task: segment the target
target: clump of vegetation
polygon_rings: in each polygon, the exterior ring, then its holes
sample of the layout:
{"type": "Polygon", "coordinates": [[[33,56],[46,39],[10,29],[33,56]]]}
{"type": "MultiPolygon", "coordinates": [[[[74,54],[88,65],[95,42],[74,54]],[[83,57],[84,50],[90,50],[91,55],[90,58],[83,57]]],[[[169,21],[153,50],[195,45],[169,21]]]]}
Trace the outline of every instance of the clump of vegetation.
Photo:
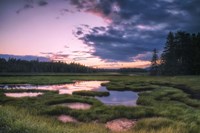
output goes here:
{"type": "Polygon", "coordinates": [[[73,92],[73,95],[88,96],[93,96],[91,97],[97,96],[101,97],[105,96],[109,96],[110,95],[109,92],[105,92],[104,90],[104,92],[96,91],[77,91],[73,92]]]}

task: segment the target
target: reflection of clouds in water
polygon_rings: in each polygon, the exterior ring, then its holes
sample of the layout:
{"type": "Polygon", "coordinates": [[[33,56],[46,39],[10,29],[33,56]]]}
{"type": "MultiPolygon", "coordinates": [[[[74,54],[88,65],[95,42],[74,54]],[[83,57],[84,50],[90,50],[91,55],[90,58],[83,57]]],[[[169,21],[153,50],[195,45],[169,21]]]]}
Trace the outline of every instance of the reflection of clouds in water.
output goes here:
{"type": "MultiPolygon", "coordinates": [[[[16,89],[29,89],[46,90],[55,91],[59,91],[59,94],[71,94],[75,91],[80,91],[84,90],[88,91],[92,90],[93,91],[108,91],[105,86],[101,86],[101,83],[106,83],[109,81],[77,81],[74,83],[69,84],[53,85],[40,85],[36,86],[27,84],[21,85],[6,85],[4,86],[0,85],[1,88],[6,89],[11,89],[9,88],[16,89]]],[[[109,91],[110,95],[105,97],[94,97],[99,100],[103,103],[109,105],[120,105],[131,106],[135,106],[137,101],[138,97],[137,93],[130,91],[109,91]]]]}
{"type": "Polygon", "coordinates": [[[105,83],[109,81],[78,81],[74,84],[69,84],[65,86],[67,88],[63,89],[59,89],[59,94],[71,94],[75,91],[88,90],[88,91],[91,90],[97,90],[101,87],[101,83],[105,83]]]}
{"type": "Polygon", "coordinates": [[[117,98],[115,97],[111,99],[112,102],[116,102],[117,100],[117,98]]]}
{"type": "Polygon", "coordinates": [[[21,85],[6,85],[1,88],[6,89],[29,89],[46,90],[55,91],[59,91],[59,94],[72,94],[74,91],[89,90],[87,91],[92,90],[99,90],[97,89],[101,88],[101,83],[106,83],[109,81],[77,81],[77,82],[69,84],[53,85],[31,85],[27,84],[21,85]]]}
{"type": "Polygon", "coordinates": [[[44,93],[38,92],[33,92],[35,93],[29,92],[21,92],[19,93],[5,93],[6,96],[11,97],[19,98],[22,97],[35,97],[43,94],[44,93]]]}
{"type": "Polygon", "coordinates": [[[110,95],[107,97],[95,97],[99,100],[105,104],[110,105],[120,105],[131,106],[135,106],[136,104],[136,100],[137,102],[138,97],[137,93],[130,91],[109,91],[110,95]]]}

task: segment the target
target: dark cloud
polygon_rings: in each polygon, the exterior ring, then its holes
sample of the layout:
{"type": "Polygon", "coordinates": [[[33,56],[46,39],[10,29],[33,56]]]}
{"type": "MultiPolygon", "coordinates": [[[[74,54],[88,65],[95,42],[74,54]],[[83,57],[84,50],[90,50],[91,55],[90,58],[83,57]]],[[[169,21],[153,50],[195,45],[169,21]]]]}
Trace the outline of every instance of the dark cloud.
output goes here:
{"type": "Polygon", "coordinates": [[[49,3],[43,0],[40,0],[38,3],[39,6],[45,6],[49,3]]]}
{"type": "Polygon", "coordinates": [[[40,54],[48,55],[55,54],[53,52],[40,52],[40,54]]]}
{"type": "Polygon", "coordinates": [[[83,33],[83,32],[79,30],[79,31],[76,32],[77,35],[82,35],[83,33]]]}
{"type": "Polygon", "coordinates": [[[27,55],[22,56],[18,55],[3,54],[0,54],[0,58],[3,58],[7,60],[10,58],[12,58],[24,60],[30,61],[33,60],[38,60],[43,62],[47,62],[51,60],[50,59],[46,57],[39,56],[27,55]]]}
{"type": "Polygon", "coordinates": [[[16,12],[18,14],[22,12],[23,11],[28,10],[26,9],[31,9],[35,7],[35,4],[37,7],[37,5],[41,7],[48,5],[48,2],[44,0],[37,1],[37,3],[33,0],[24,0],[23,5],[24,3],[23,7],[19,8],[16,12]]]}
{"type": "Polygon", "coordinates": [[[32,5],[32,3],[28,4],[26,4],[21,8],[16,11],[16,12],[18,15],[21,11],[33,8],[35,7],[32,5]]]}
{"type": "Polygon", "coordinates": [[[63,54],[63,51],[59,51],[57,52],[40,52],[40,54],[42,54],[46,57],[52,60],[57,61],[55,60],[60,61],[64,61],[68,59],[69,55],[67,54],[63,54]]]}
{"type": "Polygon", "coordinates": [[[141,54],[136,55],[138,56],[133,57],[133,60],[136,61],[140,60],[147,61],[151,60],[152,56],[152,52],[145,52],[141,54]]]}
{"type": "Polygon", "coordinates": [[[132,61],[132,57],[136,56],[136,55],[150,51],[155,47],[161,48],[160,44],[160,40],[154,39],[151,41],[148,40],[153,38],[153,37],[148,35],[150,34],[154,35],[152,36],[164,37],[160,35],[160,32],[156,34],[151,31],[145,32],[131,29],[132,30],[124,30],[126,29],[121,30],[117,30],[110,27],[106,30],[103,28],[99,28],[100,30],[96,30],[99,29],[95,27],[96,28],[92,28],[91,32],[88,34],[83,35],[85,36],[78,38],[84,41],[84,43],[95,48],[94,52],[90,51],[93,56],[97,56],[106,61],[132,61]],[[103,30],[104,34],[98,32],[103,30]]]}
{"type": "Polygon", "coordinates": [[[200,1],[198,0],[182,1],[184,0],[150,0],[146,1],[142,0],[139,1],[133,0],[71,0],[71,4],[75,5],[77,9],[83,11],[92,13],[102,17],[102,18],[112,21],[108,27],[92,27],[86,26],[83,28],[78,27],[75,36],[82,40],[86,44],[94,48],[92,55],[97,56],[104,60],[109,61],[131,61],[137,57],[145,60],[149,59],[150,54],[147,56],[141,57],[141,55],[147,53],[151,52],[153,48],[157,48],[160,51],[162,51],[166,36],[169,31],[174,31],[181,30],[191,32],[199,32],[200,26],[200,16],[199,18],[200,11],[199,4],[200,6],[200,1]],[[88,28],[90,33],[85,32],[84,28],[88,28]]]}
{"type": "Polygon", "coordinates": [[[90,30],[92,30],[93,34],[103,32],[107,29],[104,27],[94,27],[90,30]]]}
{"type": "Polygon", "coordinates": [[[62,16],[63,16],[68,13],[75,13],[71,10],[67,9],[63,8],[65,9],[61,9],[59,15],[62,16]]]}

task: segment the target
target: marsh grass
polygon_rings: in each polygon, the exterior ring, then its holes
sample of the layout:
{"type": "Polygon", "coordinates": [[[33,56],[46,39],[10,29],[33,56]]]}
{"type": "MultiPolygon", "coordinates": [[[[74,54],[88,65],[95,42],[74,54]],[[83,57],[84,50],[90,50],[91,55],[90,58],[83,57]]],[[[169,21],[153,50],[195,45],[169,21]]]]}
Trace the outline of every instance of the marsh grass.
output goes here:
{"type": "Polygon", "coordinates": [[[1,107],[0,112],[0,132],[5,133],[79,133],[86,132],[91,133],[95,131],[95,132],[100,133],[106,133],[107,131],[102,124],[95,124],[91,123],[87,124],[80,123],[82,124],[63,124],[55,119],[54,117],[49,118],[40,116],[36,116],[31,114],[25,110],[16,108],[11,106],[4,106],[6,107],[1,107]]]}
{"type": "Polygon", "coordinates": [[[47,85],[54,84],[58,84],[69,83],[73,83],[73,81],[72,80],[67,78],[62,78],[65,76],[0,76],[0,84],[28,84],[26,83],[37,85],[41,85],[45,84],[43,85],[49,84],[47,85]]]}
{"type": "Polygon", "coordinates": [[[172,133],[184,133],[188,132],[187,125],[181,122],[176,122],[172,120],[167,118],[157,117],[158,118],[154,117],[156,118],[149,118],[141,119],[141,120],[137,122],[136,127],[135,125],[134,130],[138,132],[142,132],[146,131],[151,132],[172,133]]]}
{"type": "Polygon", "coordinates": [[[118,118],[126,118],[139,120],[134,128],[126,132],[149,133],[198,133],[200,130],[200,100],[192,95],[195,94],[200,95],[200,77],[198,76],[163,77],[133,76],[79,76],[75,76],[31,76],[30,78],[22,76],[16,76],[0,77],[0,83],[20,83],[43,84],[55,84],[59,83],[72,82],[75,80],[108,80],[111,82],[101,84],[112,90],[117,90],[121,91],[130,90],[139,92],[139,97],[137,101],[138,106],[133,107],[119,106],[106,106],[96,99],[91,97],[75,95],[60,95],[56,92],[52,92],[48,91],[44,92],[44,95],[34,98],[10,98],[5,96],[3,93],[10,90],[0,90],[0,104],[4,106],[1,110],[1,127],[4,127],[6,132],[17,132],[22,131],[22,133],[28,131],[40,132],[44,131],[40,125],[45,125],[46,131],[62,133],[67,126],[68,132],[90,132],[95,131],[104,133],[105,132],[109,132],[101,124],[92,125],[94,124],[63,124],[56,121],[54,117],[61,114],[64,114],[72,116],[82,122],[87,122],[98,121],[99,123],[103,123],[118,118]],[[68,102],[79,102],[91,104],[93,106],[88,110],[81,111],[63,107],[56,107],[51,105],[68,102]],[[23,116],[27,114],[26,121],[30,120],[29,124],[37,124],[34,126],[29,126],[21,119],[22,117],[17,118],[17,113],[23,116]],[[186,91],[182,87],[186,87],[191,91],[186,91]],[[56,126],[51,125],[53,120],[56,126]],[[38,120],[32,120],[36,118],[38,120]],[[18,123],[14,122],[18,120],[18,123]],[[21,111],[21,109],[26,111],[21,111]]]}
{"type": "MultiPolygon", "coordinates": [[[[36,116],[27,111],[23,109],[19,109],[15,107],[9,106],[2,106],[0,112],[0,131],[3,133],[56,133],[54,132],[61,133],[81,133],[85,132],[90,133],[106,133],[110,132],[103,124],[87,123],[75,123],[77,124],[69,123],[65,124],[60,122],[56,120],[56,117],[54,117],[36,116]]],[[[123,133],[130,133],[134,132],[139,133],[171,133],[187,133],[191,131],[187,127],[187,125],[181,122],[176,122],[172,120],[165,118],[157,117],[159,118],[147,118],[137,121],[136,125],[130,130],[123,133]]]]}

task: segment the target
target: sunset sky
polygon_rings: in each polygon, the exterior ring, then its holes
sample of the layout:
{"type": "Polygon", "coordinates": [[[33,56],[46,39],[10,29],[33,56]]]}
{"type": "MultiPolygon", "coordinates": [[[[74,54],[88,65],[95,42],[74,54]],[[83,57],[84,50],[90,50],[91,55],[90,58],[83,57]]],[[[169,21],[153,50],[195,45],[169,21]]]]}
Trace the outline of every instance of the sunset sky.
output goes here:
{"type": "Polygon", "coordinates": [[[200,0],[0,0],[0,57],[12,55],[24,57],[22,56],[30,55],[36,57],[44,57],[48,60],[63,61],[68,63],[73,62],[77,62],[89,66],[101,68],[141,67],[147,67],[150,63],[153,48],[157,48],[160,53],[163,49],[166,37],[169,31],[175,31],[180,30],[190,32],[198,32],[200,29],[200,0]]]}

